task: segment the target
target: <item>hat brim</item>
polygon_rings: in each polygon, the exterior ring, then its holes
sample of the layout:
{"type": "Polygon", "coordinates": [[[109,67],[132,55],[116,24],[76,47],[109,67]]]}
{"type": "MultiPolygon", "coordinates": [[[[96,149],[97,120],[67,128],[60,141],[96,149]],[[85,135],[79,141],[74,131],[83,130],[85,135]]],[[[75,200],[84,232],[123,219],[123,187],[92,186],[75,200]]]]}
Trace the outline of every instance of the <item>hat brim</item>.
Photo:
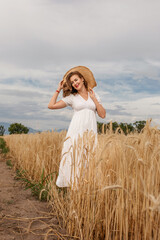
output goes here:
{"type": "Polygon", "coordinates": [[[90,69],[84,66],[79,66],[75,67],[70,69],[70,70],[66,72],[63,78],[64,82],[66,82],[66,78],[69,73],[72,72],[77,71],[81,73],[84,78],[87,82],[88,83],[88,87],[93,88],[96,86],[97,86],[97,84],[95,80],[94,76],[90,69]]]}

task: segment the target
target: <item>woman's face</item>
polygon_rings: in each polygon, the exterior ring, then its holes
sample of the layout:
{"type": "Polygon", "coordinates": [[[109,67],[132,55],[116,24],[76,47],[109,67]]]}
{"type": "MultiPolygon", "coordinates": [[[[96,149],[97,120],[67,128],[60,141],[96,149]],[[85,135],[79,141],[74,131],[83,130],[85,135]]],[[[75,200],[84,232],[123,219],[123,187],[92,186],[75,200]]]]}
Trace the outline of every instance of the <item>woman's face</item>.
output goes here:
{"type": "Polygon", "coordinates": [[[83,80],[84,82],[83,78],[81,78],[77,75],[73,75],[70,79],[71,83],[73,87],[74,88],[78,91],[81,90],[84,85],[84,84],[83,80]]]}

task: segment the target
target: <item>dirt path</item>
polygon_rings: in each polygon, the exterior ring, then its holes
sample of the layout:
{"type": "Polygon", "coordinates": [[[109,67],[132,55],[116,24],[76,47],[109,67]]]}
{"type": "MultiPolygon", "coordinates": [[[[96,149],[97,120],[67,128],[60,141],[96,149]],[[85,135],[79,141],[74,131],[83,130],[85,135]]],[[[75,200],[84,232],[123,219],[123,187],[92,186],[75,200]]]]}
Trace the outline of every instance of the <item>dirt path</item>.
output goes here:
{"type": "Polygon", "coordinates": [[[15,173],[10,167],[6,165],[6,161],[3,159],[0,153],[0,240],[43,240],[73,239],[69,237],[65,237],[65,230],[60,228],[57,218],[52,214],[51,216],[51,209],[48,205],[48,203],[37,200],[32,196],[30,190],[24,190],[23,182],[15,180],[15,173]],[[46,237],[47,232],[53,235],[46,237]]]}

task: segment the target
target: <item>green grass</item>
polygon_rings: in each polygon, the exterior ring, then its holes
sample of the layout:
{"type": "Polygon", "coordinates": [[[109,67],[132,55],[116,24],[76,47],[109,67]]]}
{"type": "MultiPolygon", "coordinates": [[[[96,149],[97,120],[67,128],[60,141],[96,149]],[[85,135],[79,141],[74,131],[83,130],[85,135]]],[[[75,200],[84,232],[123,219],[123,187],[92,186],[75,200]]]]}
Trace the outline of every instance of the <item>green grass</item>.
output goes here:
{"type": "Polygon", "coordinates": [[[34,180],[29,180],[27,176],[27,172],[26,171],[17,169],[16,171],[16,175],[15,179],[18,180],[22,180],[25,184],[25,189],[31,189],[32,195],[41,200],[42,201],[47,201],[49,197],[48,195],[49,189],[49,185],[50,179],[52,182],[52,174],[50,174],[45,177],[44,176],[44,169],[42,172],[41,176],[41,180],[38,182],[32,181],[34,180]]]}
{"type": "Polygon", "coordinates": [[[8,159],[7,161],[6,159],[6,165],[12,168],[13,166],[12,162],[10,162],[12,161],[8,159]]]}
{"type": "Polygon", "coordinates": [[[0,147],[1,153],[5,154],[9,152],[9,149],[6,145],[6,143],[4,139],[2,138],[0,138],[0,147]]]}

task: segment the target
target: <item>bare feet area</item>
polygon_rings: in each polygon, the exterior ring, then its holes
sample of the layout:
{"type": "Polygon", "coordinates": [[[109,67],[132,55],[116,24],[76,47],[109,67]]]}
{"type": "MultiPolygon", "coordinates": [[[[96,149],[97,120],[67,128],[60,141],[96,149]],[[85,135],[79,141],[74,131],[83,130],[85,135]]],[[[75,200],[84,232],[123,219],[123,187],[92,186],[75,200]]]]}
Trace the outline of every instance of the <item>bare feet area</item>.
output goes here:
{"type": "Polygon", "coordinates": [[[3,240],[55,240],[62,239],[64,240],[73,238],[67,236],[66,231],[60,227],[59,223],[54,213],[51,213],[51,209],[47,202],[42,202],[33,197],[31,193],[30,189],[26,190],[22,181],[15,180],[15,173],[11,167],[7,166],[4,158],[0,153],[0,239],[3,240]]]}

